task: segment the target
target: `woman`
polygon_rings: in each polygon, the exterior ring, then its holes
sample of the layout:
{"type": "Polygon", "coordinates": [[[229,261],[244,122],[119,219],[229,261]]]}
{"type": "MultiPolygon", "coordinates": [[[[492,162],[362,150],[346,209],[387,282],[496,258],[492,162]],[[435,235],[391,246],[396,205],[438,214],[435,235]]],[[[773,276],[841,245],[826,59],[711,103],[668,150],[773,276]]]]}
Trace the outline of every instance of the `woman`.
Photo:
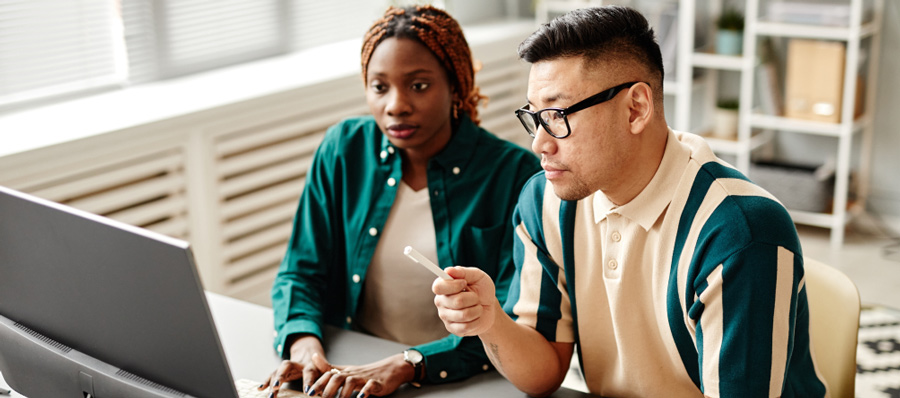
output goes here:
{"type": "Polygon", "coordinates": [[[449,336],[437,315],[430,288],[435,276],[403,256],[403,248],[409,244],[444,268],[460,264],[479,266],[502,284],[496,291],[502,302],[513,270],[511,213],[522,185],[540,167],[538,159],[524,149],[499,139],[479,127],[477,106],[483,98],[475,84],[470,50],[457,22],[443,11],[427,6],[388,9],[365,35],[361,60],[367,102],[373,115],[347,119],[330,128],[315,155],[295,219],[292,237],[272,290],[276,332],[276,349],[286,360],[259,389],[272,386],[273,396],[283,382],[300,379],[308,395],[355,397],[390,394],[404,383],[457,381],[490,368],[488,360],[478,339],[449,336]],[[355,366],[333,366],[325,360],[321,341],[323,323],[364,332],[414,346],[409,350],[370,364],[355,366]]]}

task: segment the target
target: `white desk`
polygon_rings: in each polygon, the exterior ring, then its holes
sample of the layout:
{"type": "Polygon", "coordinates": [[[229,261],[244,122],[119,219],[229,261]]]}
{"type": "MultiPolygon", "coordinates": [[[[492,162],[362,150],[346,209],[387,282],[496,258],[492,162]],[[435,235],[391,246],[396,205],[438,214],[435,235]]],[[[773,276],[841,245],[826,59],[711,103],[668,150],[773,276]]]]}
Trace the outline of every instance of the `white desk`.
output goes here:
{"type": "MultiPolygon", "coordinates": [[[[281,361],[272,348],[273,335],[273,317],[271,309],[212,293],[207,293],[207,298],[233,377],[239,379],[263,380],[281,361]]],[[[402,351],[408,347],[398,343],[355,332],[329,327],[325,327],[326,357],[334,364],[359,364],[373,362],[402,351]]],[[[391,397],[401,398],[426,396],[431,397],[455,397],[488,396],[496,398],[526,396],[496,372],[492,371],[472,377],[466,381],[437,385],[426,385],[419,389],[406,385],[391,397]]],[[[561,389],[552,397],[589,397],[590,395],[567,389],[561,389]]],[[[9,388],[0,374],[0,388],[9,388]]],[[[20,398],[24,397],[13,392],[11,397],[20,398]]]]}

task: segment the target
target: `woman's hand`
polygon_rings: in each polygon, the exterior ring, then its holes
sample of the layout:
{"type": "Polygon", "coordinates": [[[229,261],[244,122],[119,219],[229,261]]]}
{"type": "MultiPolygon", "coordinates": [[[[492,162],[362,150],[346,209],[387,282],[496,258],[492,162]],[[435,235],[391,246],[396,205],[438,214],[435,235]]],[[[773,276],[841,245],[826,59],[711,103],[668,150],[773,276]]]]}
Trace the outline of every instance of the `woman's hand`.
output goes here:
{"type": "Polygon", "coordinates": [[[313,356],[313,362],[317,370],[321,373],[321,377],[316,381],[306,393],[311,396],[318,395],[327,398],[337,397],[346,398],[365,398],[373,396],[382,396],[390,394],[397,390],[401,385],[414,379],[414,367],[402,359],[402,354],[398,354],[373,363],[359,366],[336,366],[329,363],[321,356],[313,356]]]}
{"type": "Polygon", "coordinates": [[[322,376],[322,372],[314,365],[314,358],[321,358],[324,362],[324,350],[318,338],[313,335],[303,335],[290,343],[290,360],[284,360],[265,382],[258,387],[258,391],[271,387],[271,392],[270,397],[277,397],[280,388],[287,382],[298,380],[302,378],[304,391],[308,389],[310,385],[322,376]]]}

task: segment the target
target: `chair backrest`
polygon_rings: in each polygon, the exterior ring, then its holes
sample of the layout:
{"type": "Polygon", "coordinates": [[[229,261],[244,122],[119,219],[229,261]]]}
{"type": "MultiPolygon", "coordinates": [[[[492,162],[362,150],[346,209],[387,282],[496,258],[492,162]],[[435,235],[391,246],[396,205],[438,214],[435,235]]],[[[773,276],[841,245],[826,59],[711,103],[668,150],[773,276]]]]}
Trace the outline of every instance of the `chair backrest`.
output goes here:
{"type": "Polygon", "coordinates": [[[807,257],[804,261],[805,276],[810,318],[810,335],[812,343],[812,351],[818,368],[827,385],[831,398],[854,397],[856,370],[856,358],[859,326],[860,304],[859,294],[855,285],[847,276],[837,269],[807,257]]]}

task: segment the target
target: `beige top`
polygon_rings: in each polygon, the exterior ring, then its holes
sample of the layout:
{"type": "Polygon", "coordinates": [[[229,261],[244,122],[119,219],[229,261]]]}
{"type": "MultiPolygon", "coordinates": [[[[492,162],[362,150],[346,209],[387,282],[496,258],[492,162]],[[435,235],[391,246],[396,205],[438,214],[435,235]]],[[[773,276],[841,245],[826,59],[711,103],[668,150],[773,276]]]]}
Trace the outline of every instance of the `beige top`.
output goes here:
{"type": "Polygon", "coordinates": [[[414,191],[406,184],[401,182],[393,205],[365,277],[359,312],[357,316],[358,326],[367,332],[379,337],[413,346],[443,338],[449,334],[438,316],[431,287],[436,278],[434,274],[405,256],[402,252],[406,246],[411,246],[432,261],[437,262],[436,241],[428,189],[414,191]]]}

